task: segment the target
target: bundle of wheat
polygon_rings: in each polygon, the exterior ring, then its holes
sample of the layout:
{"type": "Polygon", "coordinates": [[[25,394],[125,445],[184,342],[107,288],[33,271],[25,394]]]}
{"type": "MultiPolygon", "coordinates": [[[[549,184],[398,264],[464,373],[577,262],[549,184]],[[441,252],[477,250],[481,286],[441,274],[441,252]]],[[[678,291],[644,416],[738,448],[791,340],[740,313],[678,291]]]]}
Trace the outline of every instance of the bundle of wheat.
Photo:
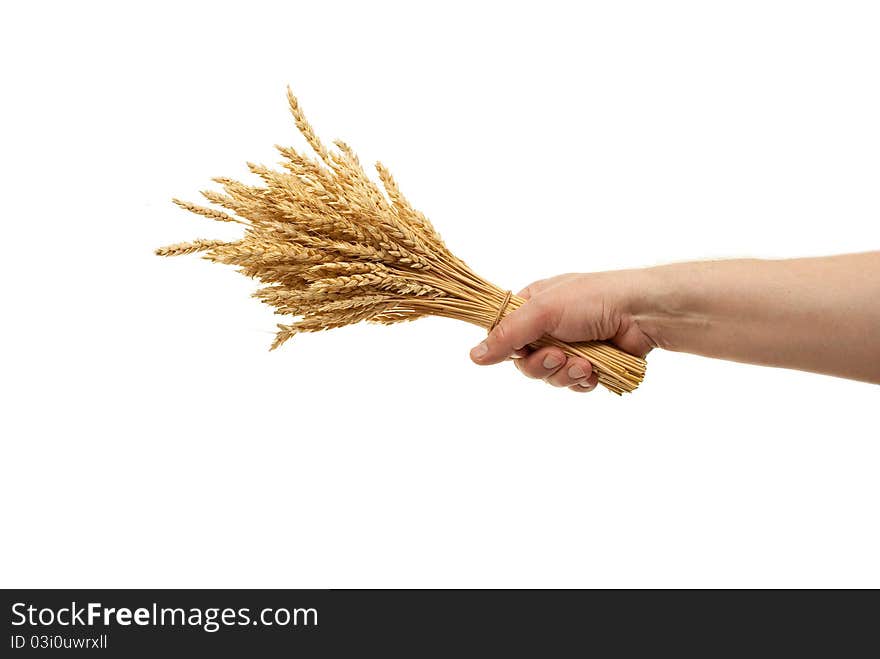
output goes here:
{"type": "MultiPolygon", "coordinates": [[[[430,222],[405,199],[388,170],[378,162],[376,168],[385,193],[368,177],[354,152],[344,142],[336,141],[337,152],[326,149],[306,120],[295,97],[288,88],[289,105],[297,126],[319,159],[308,158],[292,148],[276,147],[283,156],[283,172],[248,163],[249,169],[263,181],[254,187],[228,178],[215,178],[226,193],[207,191],[201,193],[210,202],[230,212],[174,199],[181,208],[217,221],[242,223],[245,237],[237,241],[199,240],[162,247],[155,253],[166,256],[203,252],[207,260],[237,266],[240,272],[267,284],[254,295],[283,314],[300,318],[288,325],[280,325],[272,350],[298,333],[330,329],[364,321],[389,324],[431,315],[460,319],[491,330],[505,314],[526,302],[476,275],[466,264],[450,252],[430,222]]],[[[604,342],[565,343],[547,336],[532,346],[553,345],[592,362],[600,383],[617,394],[634,390],[644,377],[646,362],[604,342]]]]}

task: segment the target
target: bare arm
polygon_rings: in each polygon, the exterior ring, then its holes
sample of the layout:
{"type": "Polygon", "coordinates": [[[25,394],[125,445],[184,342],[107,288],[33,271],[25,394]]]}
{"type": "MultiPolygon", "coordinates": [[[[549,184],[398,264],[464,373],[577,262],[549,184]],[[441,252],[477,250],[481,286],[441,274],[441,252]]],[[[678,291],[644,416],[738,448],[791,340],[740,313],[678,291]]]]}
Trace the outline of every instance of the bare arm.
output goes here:
{"type": "MultiPolygon", "coordinates": [[[[522,292],[529,302],[510,314],[470,356],[479,364],[498,363],[546,333],[567,341],[608,339],[634,354],[644,354],[655,347],[756,364],[793,368],[880,383],[880,252],[788,260],[733,260],[686,263],[639,270],[567,275],[537,282],[522,292]]],[[[533,352],[519,351],[517,365],[528,376],[545,378],[552,384],[586,392],[596,385],[588,362],[567,357],[556,348],[546,348],[533,352]]]]}

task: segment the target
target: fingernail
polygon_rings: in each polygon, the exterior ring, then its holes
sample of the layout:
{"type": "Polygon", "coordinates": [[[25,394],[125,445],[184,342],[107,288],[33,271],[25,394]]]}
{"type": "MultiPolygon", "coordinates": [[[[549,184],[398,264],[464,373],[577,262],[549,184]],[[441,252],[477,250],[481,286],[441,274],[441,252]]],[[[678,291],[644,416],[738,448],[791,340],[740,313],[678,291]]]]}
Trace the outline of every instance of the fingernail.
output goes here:
{"type": "Polygon", "coordinates": [[[488,353],[489,348],[486,342],[484,341],[478,345],[471,350],[471,357],[475,359],[479,359],[488,353]]]}
{"type": "Polygon", "coordinates": [[[573,380],[578,380],[583,378],[587,375],[583,368],[576,364],[570,367],[567,372],[568,376],[573,380]]]}
{"type": "Polygon", "coordinates": [[[593,385],[588,382],[581,382],[583,383],[579,383],[579,386],[585,389],[591,389],[593,385]]]}
{"type": "Polygon", "coordinates": [[[541,364],[544,368],[549,370],[554,369],[561,365],[562,360],[557,354],[551,353],[546,356],[541,364]]]}

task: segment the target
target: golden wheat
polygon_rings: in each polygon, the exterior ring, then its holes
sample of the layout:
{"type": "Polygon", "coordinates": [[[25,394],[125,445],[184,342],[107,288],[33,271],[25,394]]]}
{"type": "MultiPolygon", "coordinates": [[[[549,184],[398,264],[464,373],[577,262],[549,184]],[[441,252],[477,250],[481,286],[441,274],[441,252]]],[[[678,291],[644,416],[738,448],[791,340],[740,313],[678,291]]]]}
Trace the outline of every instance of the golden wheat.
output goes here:
{"type": "MultiPolygon", "coordinates": [[[[298,333],[330,329],[363,321],[390,324],[432,315],[463,320],[491,330],[506,313],[526,302],[476,275],[466,264],[451,253],[428,219],[408,203],[388,170],[378,162],[376,168],[385,193],[366,174],[354,152],[344,142],[335,142],[338,151],[329,151],[316,135],[289,88],[288,99],[296,125],[319,159],[310,158],[289,147],[276,147],[284,159],[282,172],[247,163],[263,185],[252,186],[227,178],[214,178],[224,192],[204,191],[202,196],[225,211],[174,199],[174,203],[193,213],[222,222],[237,222],[245,225],[244,237],[237,241],[199,240],[162,247],[155,252],[163,257],[201,252],[209,260],[239,267],[240,272],[265,284],[254,295],[281,314],[297,318],[290,325],[279,324],[273,350],[298,333]]],[[[601,384],[617,394],[634,390],[643,379],[646,362],[605,342],[564,343],[547,336],[532,346],[555,345],[592,363],[601,384]]]]}

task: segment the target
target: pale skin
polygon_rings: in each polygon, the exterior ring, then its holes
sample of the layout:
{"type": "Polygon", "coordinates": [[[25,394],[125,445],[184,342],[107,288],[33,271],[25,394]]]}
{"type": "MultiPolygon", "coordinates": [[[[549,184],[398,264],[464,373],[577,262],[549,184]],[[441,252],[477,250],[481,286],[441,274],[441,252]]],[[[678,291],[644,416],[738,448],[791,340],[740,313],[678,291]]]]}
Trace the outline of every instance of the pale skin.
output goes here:
{"type": "Polygon", "coordinates": [[[503,319],[484,341],[470,351],[471,360],[483,366],[511,359],[526,376],[578,392],[592,391],[598,382],[589,362],[552,346],[531,351],[527,346],[546,334],[564,341],[608,340],[629,353],[642,356],[657,348],[741,362],[803,370],[880,384],[880,251],[827,257],[784,260],[746,259],[685,263],[642,269],[582,274],[567,274],[535,282],[518,294],[528,301],[503,319]]]}

